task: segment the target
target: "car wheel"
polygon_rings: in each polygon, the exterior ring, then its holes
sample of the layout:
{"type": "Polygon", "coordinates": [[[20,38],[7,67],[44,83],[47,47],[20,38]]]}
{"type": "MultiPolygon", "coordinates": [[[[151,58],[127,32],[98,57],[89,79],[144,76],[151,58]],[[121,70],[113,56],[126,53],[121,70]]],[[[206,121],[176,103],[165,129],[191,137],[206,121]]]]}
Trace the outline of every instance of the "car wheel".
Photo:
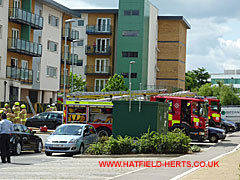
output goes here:
{"type": "Polygon", "coordinates": [[[109,136],[107,137],[111,136],[111,131],[107,128],[103,127],[99,127],[97,130],[97,133],[99,137],[105,136],[109,136]]]}
{"type": "Polygon", "coordinates": [[[212,134],[211,136],[210,134],[209,141],[212,143],[217,143],[219,138],[218,137],[216,134],[212,134]]]}
{"type": "Polygon", "coordinates": [[[84,154],[84,145],[82,143],[79,149],[79,154],[84,154]]]}
{"type": "Polygon", "coordinates": [[[225,130],[226,135],[228,132],[228,128],[226,126],[222,126],[222,129],[225,130]]]}
{"type": "Polygon", "coordinates": [[[52,153],[50,152],[45,151],[46,156],[52,156],[52,153]]]}
{"type": "Polygon", "coordinates": [[[16,142],[18,143],[16,144],[14,154],[19,155],[20,155],[22,150],[22,146],[21,146],[20,142],[16,142]]]}
{"type": "Polygon", "coordinates": [[[35,153],[41,153],[42,151],[42,142],[40,140],[38,143],[38,147],[35,151],[34,149],[35,153]]]}

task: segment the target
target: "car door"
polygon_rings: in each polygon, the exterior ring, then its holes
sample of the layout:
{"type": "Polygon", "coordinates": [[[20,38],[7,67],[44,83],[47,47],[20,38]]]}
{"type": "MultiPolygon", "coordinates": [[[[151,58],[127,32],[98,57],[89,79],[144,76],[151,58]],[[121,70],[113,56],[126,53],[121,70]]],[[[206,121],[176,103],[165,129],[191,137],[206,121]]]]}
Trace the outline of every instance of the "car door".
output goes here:
{"type": "Polygon", "coordinates": [[[90,137],[91,135],[91,142],[89,143],[93,144],[91,143],[96,143],[97,141],[97,134],[95,128],[93,126],[89,125],[89,130],[91,134],[90,137]]]}
{"type": "Polygon", "coordinates": [[[85,148],[87,148],[90,144],[92,141],[91,133],[90,132],[89,127],[87,124],[84,128],[83,135],[83,140],[85,148]]]}
{"type": "Polygon", "coordinates": [[[28,140],[29,146],[28,148],[32,149],[36,149],[36,148],[38,144],[38,142],[36,138],[25,125],[21,125],[21,128],[22,126],[24,136],[26,136],[28,140]]]}
{"type": "Polygon", "coordinates": [[[20,138],[16,141],[18,141],[19,140],[22,146],[22,149],[28,149],[30,148],[30,144],[29,137],[25,134],[23,129],[21,125],[19,124],[15,124],[13,128],[14,130],[14,134],[20,138]]]}
{"type": "Polygon", "coordinates": [[[45,125],[49,128],[55,128],[57,123],[57,118],[58,114],[56,113],[49,113],[48,117],[46,118],[45,125]]]}
{"type": "Polygon", "coordinates": [[[40,127],[45,125],[45,122],[47,118],[49,113],[45,112],[46,113],[41,113],[37,115],[34,116],[32,120],[32,123],[31,123],[33,127],[40,127]]]}

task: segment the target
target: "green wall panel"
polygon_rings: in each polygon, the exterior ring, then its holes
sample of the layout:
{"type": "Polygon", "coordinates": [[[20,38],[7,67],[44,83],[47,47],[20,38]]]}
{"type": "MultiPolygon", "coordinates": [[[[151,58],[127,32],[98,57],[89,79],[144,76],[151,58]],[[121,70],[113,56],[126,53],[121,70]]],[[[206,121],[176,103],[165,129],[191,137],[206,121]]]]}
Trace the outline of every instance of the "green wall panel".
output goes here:
{"type": "MultiPolygon", "coordinates": [[[[21,28],[21,39],[25,40],[30,41],[31,27],[27,25],[22,25],[21,28]]],[[[32,10],[32,0],[22,0],[22,9],[28,12],[31,12],[32,10]]]]}

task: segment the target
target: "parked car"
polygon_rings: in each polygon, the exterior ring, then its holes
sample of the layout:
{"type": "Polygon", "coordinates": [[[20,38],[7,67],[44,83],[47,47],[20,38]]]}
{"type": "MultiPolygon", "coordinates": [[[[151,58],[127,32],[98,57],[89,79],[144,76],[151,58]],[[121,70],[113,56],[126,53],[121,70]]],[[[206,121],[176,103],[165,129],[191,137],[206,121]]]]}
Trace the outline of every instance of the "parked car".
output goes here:
{"type": "Polygon", "coordinates": [[[13,132],[10,140],[11,144],[10,145],[10,149],[13,154],[20,155],[22,151],[26,151],[33,150],[37,153],[41,153],[43,145],[42,140],[39,136],[35,135],[34,136],[35,131],[32,131],[29,129],[24,125],[18,124],[14,124],[13,126],[14,132],[13,132]]]}
{"type": "Polygon", "coordinates": [[[41,127],[46,126],[50,129],[57,129],[55,128],[62,124],[63,114],[63,112],[61,111],[53,111],[51,112],[46,112],[40,113],[30,118],[27,118],[26,125],[28,127],[41,127]]]}
{"type": "Polygon", "coordinates": [[[221,123],[221,127],[224,131],[225,130],[226,133],[230,132],[234,132],[238,130],[238,128],[236,124],[235,122],[234,124],[234,122],[222,119],[220,120],[222,120],[221,123]]]}
{"type": "Polygon", "coordinates": [[[53,152],[54,153],[63,153],[74,154],[79,153],[83,154],[86,149],[90,144],[95,143],[97,142],[97,138],[98,138],[95,128],[93,126],[85,124],[63,124],[56,129],[55,132],[50,135],[47,139],[45,145],[45,153],[47,156],[51,156],[53,152]]]}
{"type": "Polygon", "coordinates": [[[225,131],[222,129],[218,128],[208,127],[208,138],[211,143],[217,143],[219,139],[220,140],[225,139],[226,137],[225,131]]]}

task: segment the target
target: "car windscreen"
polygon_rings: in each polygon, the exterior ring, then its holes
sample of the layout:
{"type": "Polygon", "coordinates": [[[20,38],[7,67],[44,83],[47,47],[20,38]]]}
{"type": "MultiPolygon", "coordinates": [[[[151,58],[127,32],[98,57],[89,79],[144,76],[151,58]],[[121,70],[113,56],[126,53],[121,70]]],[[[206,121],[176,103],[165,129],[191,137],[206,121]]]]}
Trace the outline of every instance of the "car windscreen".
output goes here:
{"type": "Polygon", "coordinates": [[[71,125],[73,126],[69,125],[67,126],[61,126],[57,128],[53,134],[54,135],[81,135],[82,133],[82,126],[77,126],[71,125]]]}

